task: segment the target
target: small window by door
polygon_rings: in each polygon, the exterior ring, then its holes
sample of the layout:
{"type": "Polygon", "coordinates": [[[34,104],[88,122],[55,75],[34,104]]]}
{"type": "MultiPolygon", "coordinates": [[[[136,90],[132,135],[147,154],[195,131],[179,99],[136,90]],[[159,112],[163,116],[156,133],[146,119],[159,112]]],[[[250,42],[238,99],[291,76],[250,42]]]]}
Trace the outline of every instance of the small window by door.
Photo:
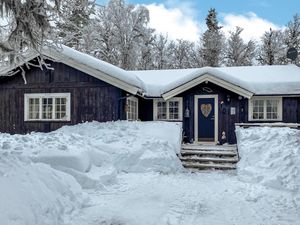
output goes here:
{"type": "Polygon", "coordinates": [[[129,120],[133,121],[138,120],[138,98],[131,96],[126,99],[126,119],[129,120]]]}

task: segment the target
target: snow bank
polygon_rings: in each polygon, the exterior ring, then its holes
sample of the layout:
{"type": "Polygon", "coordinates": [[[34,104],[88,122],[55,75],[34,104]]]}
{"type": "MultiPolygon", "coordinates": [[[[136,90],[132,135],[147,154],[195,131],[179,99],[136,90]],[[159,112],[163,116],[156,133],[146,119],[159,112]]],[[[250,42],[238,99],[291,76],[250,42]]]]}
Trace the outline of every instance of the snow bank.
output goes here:
{"type": "Polygon", "coordinates": [[[238,171],[242,178],[244,178],[252,182],[257,182],[276,189],[289,191],[293,193],[300,193],[300,130],[285,128],[256,127],[247,129],[241,128],[236,129],[239,152],[241,159],[238,165],[238,171]]]}
{"type": "Polygon", "coordinates": [[[120,121],[103,123],[95,122],[85,123],[73,126],[65,126],[60,129],[50,133],[35,133],[24,135],[18,135],[0,134],[0,148],[6,151],[28,156],[35,162],[40,162],[48,164],[54,168],[70,174],[80,183],[83,188],[94,188],[94,187],[112,183],[115,181],[117,173],[121,171],[126,172],[154,172],[171,173],[182,169],[182,165],[175,153],[179,153],[181,146],[181,123],[157,122],[137,122],[120,121]]]}
{"type": "Polygon", "coordinates": [[[81,206],[83,201],[81,188],[74,178],[64,173],[55,170],[48,166],[49,165],[32,163],[27,158],[12,156],[6,153],[4,154],[1,153],[0,158],[0,218],[1,224],[17,225],[38,224],[48,225],[61,224],[61,225],[70,223],[69,221],[81,206]]]}

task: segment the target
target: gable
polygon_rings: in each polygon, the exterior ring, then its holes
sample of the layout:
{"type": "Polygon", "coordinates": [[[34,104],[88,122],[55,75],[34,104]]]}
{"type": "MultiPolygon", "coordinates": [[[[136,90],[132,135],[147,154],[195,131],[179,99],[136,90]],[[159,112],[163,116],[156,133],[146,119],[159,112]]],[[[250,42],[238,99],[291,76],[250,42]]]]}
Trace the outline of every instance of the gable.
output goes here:
{"type": "Polygon", "coordinates": [[[202,83],[206,82],[210,82],[224,88],[233,92],[246,98],[250,98],[255,94],[245,89],[231,83],[227,81],[213,76],[209,74],[204,74],[192,80],[169,91],[162,94],[162,97],[166,100],[167,100],[179,94],[196,86],[202,83]]]}

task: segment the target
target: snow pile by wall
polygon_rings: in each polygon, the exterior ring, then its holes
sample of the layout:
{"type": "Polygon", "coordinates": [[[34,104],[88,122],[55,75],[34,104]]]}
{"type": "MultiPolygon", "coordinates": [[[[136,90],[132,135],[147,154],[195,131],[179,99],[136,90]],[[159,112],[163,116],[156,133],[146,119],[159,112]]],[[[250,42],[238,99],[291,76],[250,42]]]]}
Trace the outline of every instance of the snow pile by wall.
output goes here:
{"type": "Polygon", "coordinates": [[[77,211],[82,206],[83,200],[81,188],[74,178],[69,175],[53,169],[49,166],[44,164],[35,164],[25,157],[18,157],[5,153],[1,153],[0,158],[0,218],[1,224],[17,225],[38,224],[48,225],[61,224],[67,224],[71,218],[77,211]]]}
{"type": "Polygon", "coordinates": [[[120,121],[103,123],[95,122],[85,123],[73,126],[65,126],[60,129],[50,133],[35,133],[24,135],[18,135],[0,134],[0,148],[6,151],[28,156],[35,162],[42,162],[48,164],[57,169],[70,174],[76,178],[83,188],[93,188],[98,185],[113,183],[116,178],[116,174],[121,171],[128,172],[146,172],[150,171],[166,173],[174,172],[182,169],[181,163],[176,155],[180,151],[181,145],[181,123],[155,122],[135,122],[120,121]]]}
{"type": "Polygon", "coordinates": [[[258,182],[262,184],[273,188],[290,191],[296,193],[300,193],[300,130],[285,128],[256,127],[247,129],[241,128],[236,129],[239,152],[241,159],[238,165],[238,171],[242,178],[244,178],[251,182],[258,182]]]}

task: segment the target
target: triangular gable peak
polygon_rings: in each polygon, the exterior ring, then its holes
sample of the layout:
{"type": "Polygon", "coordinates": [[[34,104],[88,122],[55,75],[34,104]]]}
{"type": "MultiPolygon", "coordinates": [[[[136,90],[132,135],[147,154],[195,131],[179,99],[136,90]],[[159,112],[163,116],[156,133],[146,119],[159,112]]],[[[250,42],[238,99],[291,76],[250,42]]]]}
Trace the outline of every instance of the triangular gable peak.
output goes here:
{"type": "Polygon", "coordinates": [[[201,74],[197,77],[172,89],[162,94],[162,97],[166,100],[167,100],[177,95],[194,87],[202,83],[206,82],[210,82],[224,88],[244,97],[250,99],[254,94],[254,93],[241,87],[227,81],[223,79],[221,79],[209,73],[203,73],[205,74],[201,74]]]}

